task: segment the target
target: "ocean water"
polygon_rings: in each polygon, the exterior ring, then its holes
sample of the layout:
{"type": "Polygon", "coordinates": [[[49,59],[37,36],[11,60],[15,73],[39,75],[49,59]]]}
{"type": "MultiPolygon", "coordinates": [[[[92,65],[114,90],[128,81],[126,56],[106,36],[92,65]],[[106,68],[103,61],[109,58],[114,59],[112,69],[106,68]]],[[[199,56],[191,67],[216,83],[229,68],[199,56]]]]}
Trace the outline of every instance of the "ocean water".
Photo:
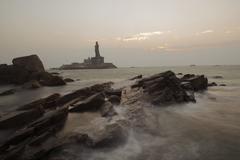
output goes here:
{"type": "MultiPolygon", "coordinates": [[[[240,66],[184,66],[182,67],[154,67],[132,68],[125,68],[102,70],[83,70],[59,71],[61,76],[80,80],[62,87],[44,87],[37,90],[26,90],[22,89],[18,86],[1,86],[0,91],[11,88],[17,88],[18,92],[14,95],[4,97],[0,97],[0,111],[3,113],[12,110],[21,105],[51,94],[52,93],[60,93],[65,94],[72,91],[101,82],[113,81],[116,88],[124,86],[130,83],[127,79],[140,74],[146,76],[162,72],[170,69],[176,73],[184,73],[203,74],[207,76],[210,82],[215,82],[219,84],[225,84],[228,86],[218,86],[209,88],[206,92],[196,93],[197,104],[192,103],[177,105],[166,107],[161,107],[147,108],[146,110],[149,114],[149,121],[154,127],[154,133],[142,132],[129,129],[129,137],[127,142],[122,146],[112,150],[99,149],[97,150],[80,150],[77,146],[66,149],[57,155],[60,159],[108,160],[240,160],[240,66]],[[223,79],[214,79],[213,76],[223,76],[223,79]]],[[[86,124],[95,125],[97,116],[85,113],[86,114],[71,114],[68,118],[67,124],[64,133],[82,127],[86,124]]]]}

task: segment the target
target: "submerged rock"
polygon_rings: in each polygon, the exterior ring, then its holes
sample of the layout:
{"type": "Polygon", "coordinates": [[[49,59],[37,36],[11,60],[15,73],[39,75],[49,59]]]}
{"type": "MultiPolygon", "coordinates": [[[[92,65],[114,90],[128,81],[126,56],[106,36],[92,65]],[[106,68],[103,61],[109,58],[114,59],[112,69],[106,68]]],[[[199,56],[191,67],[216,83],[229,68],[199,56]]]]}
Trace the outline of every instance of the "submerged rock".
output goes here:
{"type": "Polygon", "coordinates": [[[41,87],[41,85],[38,81],[34,80],[24,83],[23,88],[28,89],[36,89],[41,87]]]}
{"type": "Polygon", "coordinates": [[[0,93],[0,96],[5,96],[14,94],[16,91],[15,89],[11,89],[4,91],[0,93]]]}
{"type": "Polygon", "coordinates": [[[212,83],[208,83],[208,87],[218,86],[217,83],[213,82],[212,83]]]}
{"type": "Polygon", "coordinates": [[[75,82],[74,81],[74,80],[70,78],[66,78],[63,80],[67,83],[75,82]]]}
{"type": "Polygon", "coordinates": [[[223,79],[223,76],[213,76],[214,79],[223,79]]]}

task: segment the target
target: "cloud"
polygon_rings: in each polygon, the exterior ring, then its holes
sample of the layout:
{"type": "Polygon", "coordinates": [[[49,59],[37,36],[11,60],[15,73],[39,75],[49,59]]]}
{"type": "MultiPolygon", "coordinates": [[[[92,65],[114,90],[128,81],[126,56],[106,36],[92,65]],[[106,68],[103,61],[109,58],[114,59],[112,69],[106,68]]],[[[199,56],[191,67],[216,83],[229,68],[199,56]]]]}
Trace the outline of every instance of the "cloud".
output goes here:
{"type": "Polygon", "coordinates": [[[207,34],[213,33],[215,31],[213,30],[203,30],[205,31],[197,32],[196,34],[197,36],[207,34]]]}
{"type": "MultiPolygon", "coordinates": [[[[126,37],[118,37],[117,40],[126,42],[131,41],[141,41],[146,40],[153,36],[158,36],[164,34],[164,32],[159,31],[155,31],[153,32],[144,32],[130,36],[126,37]]],[[[170,32],[169,30],[168,33],[170,32]]]]}

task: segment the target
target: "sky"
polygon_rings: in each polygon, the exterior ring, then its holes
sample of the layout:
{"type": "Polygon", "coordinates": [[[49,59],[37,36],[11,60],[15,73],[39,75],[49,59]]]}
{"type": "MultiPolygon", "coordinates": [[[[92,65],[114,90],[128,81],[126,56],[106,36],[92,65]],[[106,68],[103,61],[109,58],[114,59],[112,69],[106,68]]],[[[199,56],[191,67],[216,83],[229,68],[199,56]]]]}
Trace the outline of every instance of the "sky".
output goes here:
{"type": "Polygon", "coordinates": [[[105,62],[112,62],[120,67],[141,66],[172,66],[196,64],[197,65],[240,65],[240,0],[0,0],[0,63],[11,63],[12,58],[16,57],[34,54],[38,54],[43,61],[46,67],[58,67],[64,64],[75,62],[82,62],[85,57],[94,56],[94,45],[95,41],[99,41],[101,55],[105,57],[105,62]]]}

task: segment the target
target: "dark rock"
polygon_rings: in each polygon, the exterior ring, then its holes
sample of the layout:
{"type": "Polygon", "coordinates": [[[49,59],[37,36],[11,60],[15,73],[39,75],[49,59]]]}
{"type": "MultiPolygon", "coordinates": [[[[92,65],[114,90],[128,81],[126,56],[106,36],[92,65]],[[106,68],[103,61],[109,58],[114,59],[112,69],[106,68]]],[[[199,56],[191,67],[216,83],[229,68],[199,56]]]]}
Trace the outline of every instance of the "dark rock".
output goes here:
{"type": "Polygon", "coordinates": [[[100,110],[100,114],[101,112],[102,117],[111,117],[115,115],[117,115],[116,111],[115,111],[113,106],[111,102],[107,101],[101,106],[100,110]]]}
{"type": "Polygon", "coordinates": [[[74,80],[70,78],[66,78],[63,80],[67,83],[74,82],[74,80]]]}
{"type": "Polygon", "coordinates": [[[225,84],[221,84],[218,86],[228,86],[225,84]]]}
{"type": "Polygon", "coordinates": [[[181,73],[177,73],[177,75],[183,75],[183,73],[179,72],[181,73]]]}
{"type": "Polygon", "coordinates": [[[33,109],[39,107],[41,107],[45,109],[56,108],[57,106],[57,101],[60,99],[61,95],[57,93],[56,93],[54,94],[53,94],[45,98],[42,98],[37,100],[25,105],[19,107],[16,109],[20,111],[22,110],[26,110],[33,109]]]}
{"type": "Polygon", "coordinates": [[[71,107],[69,110],[71,112],[76,112],[91,111],[95,111],[99,109],[103,104],[105,102],[105,98],[103,94],[102,93],[98,93],[96,94],[95,94],[91,96],[85,100],[81,101],[77,103],[72,106],[71,107]]]}
{"type": "Polygon", "coordinates": [[[223,76],[213,76],[214,79],[223,79],[223,76]]]}
{"type": "Polygon", "coordinates": [[[16,111],[8,114],[0,118],[0,129],[5,129],[19,127],[31,122],[37,119],[42,116],[44,112],[42,108],[38,107],[40,108],[37,108],[25,111],[16,111]]]}
{"type": "Polygon", "coordinates": [[[120,97],[115,95],[110,95],[112,96],[108,97],[108,100],[113,104],[119,105],[121,100],[121,98],[120,97]]]}
{"type": "Polygon", "coordinates": [[[109,89],[104,92],[106,96],[110,96],[114,95],[120,97],[121,97],[122,91],[122,89],[109,89]]]}
{"type": "Polygon", "coordinates": [[[41,87],[41,85],[38,81],[34,80],[31,80],[31,81],[24,83],[23,88],[28,89],[36,89],[41,87]]]}
{"type": "Polygon", "coordinates": [[[113,84],[112,82],[108,82],[106,83],[94,85],[90,87],[83,88],[73,92],[65,95],[60,98],[58,102],[58,105],[61,106],[66,104],[72,101],[78,101],[86,99],[88,97],[100,92],[104,92],[105,93],[107,91],[111,90],[111,85],[113,84]]]}
{"type": "Polygon", "coordinates": [[[194,89],[191,83],[189,82],[181,82],[181,87],[186,90],[194,90],[194,89]]]}
{"type": "Polygon", "coordinates": [[[128,80],[132,80],[141,79],[143,76],[142,75],[138,75],[134,77],[128,80]]]}
{"type": "Polygon", "coordinates": [[[184,75],[181,79],[182,82],[190,82],[192,86],[194,91],[204,90],[207,89],[208,85],[208,79],[203,75],[193,75],[187,74],[189,75],[184,75]]]}
{"type": "Polygon", "coordinates": [[[22,68],[12,65],[2,65],[0,68],[0,83],[3,84],[22,84],[28,81],[29,75],[29,71],[26,70],[22,68]]]}
{"type": "Polygon", "coordinates": [[[32,55],[23,57],[15,58],[14,58],[12,62],[14,66],[16,66],[20,68],[22,68],[28,71],[33,72],[44,72],[45,70],[43,64],[40,59],[37,55],[32,55]]]}
{"type": "Polygon", "coordinates": [[[0,96],[5,96],[14,94],[16,91],[15,89],[9,89],[11,90],[7,90],[0,93],[0,96]]]}
{"type": "Polygon", "coordinates": [[[208,83],[208,87],[218,86],[217,85],[217,83],[213,82],[212,83],[208,83]]]}
{"type": "Polygon", "coordinates": [[[50,74],[55,75],[59,75],[61,73],[55,72],[50,72],[50,74]]]}
{"type": "Polygon", "coordinates": [[[48,131],[53,131],[59,129],[65,121],[68,114],[68,108],[66,107],[64,107],[59,109],[45,113],[44,116],[33,122],[28,125],[27,128],[34,128],[35,134],[41,134],[48,131]]]}
{"type": "Polygon", "coordinates": [[[189,102],[189,101],[193,102],[196,100],[192,98],[193,97],[188,95],[186,91],[182,88],[180,79],[176,77],[176,75],[171,71],[167,71],[162,73],[151,76],[143,79],[135,83],[132,87],[133,88],[142,88],[144,93],[139,101],[144,100],[150,101],[152,104],[159,105],[163,105],[177,103],[185,102],[189,102]]]}
{"type": "Polygon", "coordinates": [[[42,85],[47,86],[59,86],[66,85],[65,81],[60,77],[58,76],[54,76],[49,73],[45,72],[42,72],[39,76],[38,74],[39,78],[39,81],[42,85]]]}

